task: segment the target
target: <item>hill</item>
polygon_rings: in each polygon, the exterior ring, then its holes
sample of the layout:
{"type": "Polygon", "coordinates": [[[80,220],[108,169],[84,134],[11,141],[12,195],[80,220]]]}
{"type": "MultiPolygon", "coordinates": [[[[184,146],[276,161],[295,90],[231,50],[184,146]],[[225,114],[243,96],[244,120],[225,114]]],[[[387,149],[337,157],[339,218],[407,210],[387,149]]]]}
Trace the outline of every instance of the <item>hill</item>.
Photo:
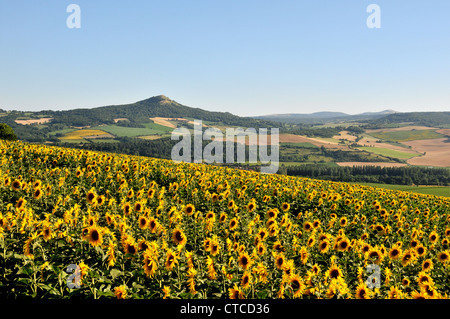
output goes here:
{"type": "Polygon", "coordinates": [[[372,120],[378,118],[383,117],[388,114],[395,113],[395,111],[391,110],[385,110],[380,112],[367,112],[359,114],[353,115],[348,114],[341,112],[315,112],[310,114],[300,113],[275,114],[271,115],[260,116],[256,116],[253,118],[292,124],[318,124],[346,122],[357,121],[372,120]]]}
{"type": "Polygon", "coordinates": [[[249,118],[245,118],[234,115],[228,112],[216,112],[206,111],[202,109],[186,106],[174,101],[163,95],[159,95],[144,100],[129,104],[104,106],[92,108],[88,108],[59,111],[48,111],[30,112],[12,111],[3,116],[2,120],[9,124],[15,125],[18,118],[51,118],[50,124],[58,124],[82,127],[106,124],[112,124],[116,123],[115,119],[125,119],[132,123],[148,123],[150,117],[162,117],[167,116],[180,118],[185,117],[208,121],[220,122],[229,125],[238,125],[247,124],[258,125],[262,122],[249,118]]]}
{"type": "Polygon", "coordinates": [[[450,112],[409,112],[405,113],[398,113],[390,114],[380,118],[375,119],[369,124],[373,127],[382,127],[383,125],[394,124],[402,124],[406,123],[410,124],[428,126],[432,127],[449,128],[450,126],[450,112]]]}

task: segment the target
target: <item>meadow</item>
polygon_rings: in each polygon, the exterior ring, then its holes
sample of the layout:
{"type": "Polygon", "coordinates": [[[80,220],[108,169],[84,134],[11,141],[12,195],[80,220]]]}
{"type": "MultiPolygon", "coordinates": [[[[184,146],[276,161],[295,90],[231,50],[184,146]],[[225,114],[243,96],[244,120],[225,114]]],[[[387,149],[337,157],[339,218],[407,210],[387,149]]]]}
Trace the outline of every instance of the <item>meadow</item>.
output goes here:
{"type": "Polygon", "coordinates": [[[373,133],[370,134],[377,138],[388,141],[399,142],[413,141],[416,140],[435,139],[444,137],[444,136],[431,129],[425,130],[410,130],[392,131],[373,133]]]}
{"type": "Polygon", "coordinates": [[[389,157],[401,159],[409,159],[419,155],[421,154],[409,152],[405,152],[392,149],[377,147],[358,147],[358,149],[384,156],[389,157]]]}
{"type": "Polygon", "coordinates": [[[450,198],[336,182],[254,172],[202,164],[178,163],[166,160],[15,142],[0,141],[0,298],[32,297],[39,298],[327,298],[382,298],[448,298],[450,283],[449,252],[450,224],[450,198]],[[373,274],[368,269],[371,264],[380,268],[380,288],[370,289],[366,281],[373,274]],[[76,265],[75,273],[67,271],[68,265],[76,265]]]}

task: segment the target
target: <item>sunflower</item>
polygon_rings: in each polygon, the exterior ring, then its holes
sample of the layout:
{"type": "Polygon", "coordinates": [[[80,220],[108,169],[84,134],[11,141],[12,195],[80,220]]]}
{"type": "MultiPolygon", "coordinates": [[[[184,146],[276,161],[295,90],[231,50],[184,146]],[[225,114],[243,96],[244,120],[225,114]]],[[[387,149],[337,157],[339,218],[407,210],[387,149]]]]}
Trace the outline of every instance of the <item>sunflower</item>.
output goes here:
{"type": "Polygon", "coordinates": [[[149,224],[149,223],[148,219],[144,216],[140,216],[138,220],[138,224],[139,228],[143,230],[147,228],[149,224]]]}
{"type": "Polygon", "coordinates": [[[217,239],[214,239],[211,241],[211,245],[210,252],[212,256],[216,256],[220,251],[220,247],[219,243],[217,239]]]}
{"type": "Polygon", "coordinates": [[[212,280],[218,279],[217,278],[217,274],[215,270],[213,261],[210,256],[207,256],[206,264],[208,269],[208,278],[212,280]]]}
{"type": "Polygon", "coordinates": [[[427,259],[423,261],[422,265],[422,269],[424,272],[428,272],[432,270],[434,265],[433,264],[433,263],[431,259],[427,259]]]}
{"type": "Polygon", "coordinates": [[[253,200],[249,202],[246,207],[249,212],[253,212],[256,208],[256,205],[255,200],[254,202],[253,200]]]}
{"type": "Polygon", "coordinates": [[[33,193],[33,197],[36,199],[38,199],[42,197],[42,192],[41,188],[37,188],[35,189],[34,189],[33,193]]]}
{"type": "Polygon", "coordinates": [[[248,289],[253,282],[253,279],[250,272],[246,271],[245,271],[241,279],[241,285],[243,289],[248,289]]]}
{"type": "Polygon", "coordinates": [[[211,238],[207,238],[203,241],[203,245],[206,252],[210,252],[211,248],[211,238]]]}
{"type": "Polygon", "coordinates": [[[426,293],[425,295],[422,291],[420,292],[418,292],[415,290],[411,292],[411,295],[412,299],[427,299],[426,293]]]}
{"type": "Polygon", "coordinates": [[[168,286],[164,285],[163,289],[163,293],[164,293],[163,299],[168,299],[166,298],[170,297],[170,286],[168,286]]]}
{"type": "Polygon", "coordinates": [[[100,246],[103,242],[102,234],[96,226],[92,226],[88,228],[88,231],[87,238],[90,244],[95,247],[96,246],[100,246]]]}
{"type": "Polygon", "coordinates": [[[144,263],[143,268],[145,273],[147,277],[151,278],[155,274],[158,267],[157,262],[152,258],[151,254],[147,251],[145,251],[144,254],[144,263]]]}
{"type": "Polygon", "coordinates": [[[276,219],[278,214],[278,209],[269,209],[271,210],[267,211],[266,215],[268,219],[276,219]]]}
{"type": "Polygon", "coordinates": [[[307,248],[305,247],[307,246],[302,246],[299,252],[301,262],[303,263],[301,264],[306,264],[307,261],[309,257],[309,253],[307,248]]]}
{"type": "Polygon", "coordinates": [[[89,204],[91,204],[91,205],[95,203],[97,195],[96,194],[94,188],[91,188],[86,195],[86,198],[89,204]]]}
{"type": "Polygon", "coordinates": [[[347,251],[350,246],[350,241],[346,238],[342,238],[337,244],[337,250],[341,252],[347,251]]]}
{"type": "Polygon", "coordinates": [[[445,232],[445,236],[448,237],[450,237],[450,228],[446,228],[445,232]]]}
{"type": "Polygon", "coordinates": [[[314,264],[313,266],[312,264],[311,270],[312,274],[317,275],[318,275],[321,270],[319,265],[318,264],[314,264]]]}
{"type": "Polygon", "coordinates": [[[403,278],[401,282],[402,286],[407,287],[410,285],[410,281],[409,279],[405,277],[406,278],[403,278]]]}
{"type": "Polygon", "coordinates": [[[315,220],[314,220],[312,224],[315,229],[320,227],[321,223],[321,221],[317,219],[315,220]]]}
{"type": "Polygon", "coordinates": [[[367,254],[368,257],[373,263],[378,264],[381,262],[382,256],[382,255],[379,249],[374,247],[372,247],[367,254]]]}
{"type": "Polygon", "coordinates": [[[115,295],[117,299],[126,299],[127,295],[126,287],[122,285],[114,288],[114,295],[115,295]]]}
{"type": "Polygon", "coordinates": [[[313,226],[311,222],[308,221],[303,224],[303,229],[308,232],[309,230],[310,232],[313,228],[313,226]]]}
{"type": "Polygon", "coordinates": [[[344,216],[340,218],[339,223],[341,227],[345,227],[347,225],[348,221],[347,217],[344,216]]]}
{"type": "Polygon", "coordinates": [[[238,261],[239,266],[243,269],[246,270],[250,267],[253,262],[253,261],[250,256],[249,256],[247,252],[244,252],[239,254],[238,261]]]}
{"type": "Polygon", "coordinates": [[[183,231],[179,228],[178,227],[174,229],[172,233],[172,239],[175,245],[179,245],[182,247],[186,244],[187,240],[187,238],[183,231]]]}
{"type": "Polygon", "coordinates": [[[261,241],[264,241],[268,235],[268,233],[266,229],[264,228],[260,228],[257,234],[257,237],[260,238],[261,241]]]}
{"type": "Polygon", "coordinates": [[[103,204],[104,204],[104,203],[106,199],[104,195],[100,195],[102,196],[98,196],[97,199],[97,205],[100,206],[103,204]]]}
{"type": "Polygon", "coordinates": [[[425,247],[421,244],[420,244],[415,247],[415,251],[416,251],[419,257],[423,257],[426,253],[427,251],[426,247],[425,247]]]}
{"type": "Polygon", "coordinates": [[[155,233],[158,229],[159,224],[157,220],[153,217],[151,217],[148,221],[148,227],[152,233],[155,233]]]}
{"type": "Polygon", "coordinates": [[[22,183],[18,180],[14,180],[11,184],[11,188],[15,191],[17,191],[21,190],[22,186],[22,183]]]}
{"type": "Polygon", "coordinates": [[[325,279],[329,278],[332,279],[338,279],[343,277],[343,275],[342,271],[338,265],[332,264],[326,272],[325,275],[325,279]]]}
{"type": "Polygon", "coordinates": [[[153,188],[149,188],[151,189],[148,189],[147,194],[147,196],[150,200],[151,199],[154,197],[155,191],[153,188]]]}
{"type": "Polygon", "coordinates": [[[436,243],[439,238],[439,235],[435,232],[437,231],[432,231],[429,236],[429,239],[432,243],[436,243]]]}
{"type": "Polygon", "coordinates": [[[125,243],[125,247],[124,249],[126,254],[134,255],[135,254],[138,252],[138,248],[136,244],[135,245],[134,240],[126,240],[125,243]]]}
{"type": "Polygon", "coordinates": [[[416,247],[419,243],[416,239],[412,239],[410,242],[410,247],[415,248],[416,248],[416,247]]]}
{"type": "Polygon", "coordinates": [[[131,213],[132,210],[131,209],[131,204],[129,202],[125,202],[122,207],[123,213],[126,217],[127,216],[131,213]]]}
{"type": "Polygon", "coordinates": [[[219,217],[219,222],[224,223],[226,221],[227,217],[227,216],[226,214],[222,212],[219,217]]]}
{"type": "Polygon", "coordinates": [[[228,290],[228,294],[230,299],[243,299],[245,298],[243,293],[239,288],[236,283],[235,283],[233,288],[229,288],[228,290]]]}
{"type": "Polygon", "coordinates": [[[191,204],[189,204],[184,207],[184,213],[189,216],[193,214],[194,214],[195,210],[195,206],[191,204]]]}
{"type": "Polygon", "coordinates": [[[22,197],[18,199],[16,203],[16,209],[19,211],[23,211],[27,202],[23,197],[22,197]]]}
{"type": "Polygon", "coordinates": [[[137,201],[134,206],[134,211],[140,213],[143,211],[143,206],[141,202],[139,201],[137,201]]]}
{"type": "Polygon", "coordinates": [[[287,212],[290,208],[290,204],[285,202],[283,204],[282,202],[281,209],[285,212],[287,212]]]}
{"type": "Polygon", "coordinates": [[[229,228],[231,232],[232,231],[236,229],[238,225],[238,221],[236,217],[235,217],[231,219],[229,224],[229,228]]]}
{"type": "Polygon", "coordinates": [[[40,180],[36,180],[33,184],[33,188],[35,189],[37,188],[41,188],[42,184],[42,181],[40,180]]]}
{"type": "Polygon", "coordinates": [[[356,289],[355,296],[358,299],[370,299],[371,297],[371,292],[370,290],[364,282],[363,282],[359,284],[356,289]]]}
{"type": "Polygon", "coordinates": [[[318,246],[319,250],[322,254],[327,253],[329,251],[330,245],[329,241],[326,239],[321,241],[320,241],[318,246]]]}
{"type": "Polygon", "coordinates": [[[290,286],[293,291],[293,296],[294,298],[298,298],[302,296],[305,291],[306,286],[305,285],[301,277],[297,275],[294,275],[290,277],[289,284],[290,286]]]}
{"type": "Polygon", "coordinates": [[[215,220],[215,213],[213,211],[209,211],[206,215],[205,218],[208,220],[215,220]]]}
{"type": "Polygon", "coordinates": [[[414,259],[413,253],[408,248],[403,254],[401,261],[402,266],[404,267],[410,264],[414,259]]]}
{"type": "Polygon", "coordinates": [[[394,246],[394,247],[390,249],[389,254],[389,258],[392,260],[398,259],[402,254],[402,251],[400,247],[394,246]]]}
{"type": "Polygon", "coordinates": [[[235,204],[234,200],[231,199],[231,201],[230,199],[227,205],[228,208],[231,209],[235,206],[235,204]]]}
{"type": "Polygon", "coordinates": [[[401,290],[397,287],[395,286],[391,286],[389,291],[388,294],[388,299],[402,299],[402,294],[401,290]]]}
{"type": "Polygon", "coordinates": [[[166,255],[165,266],[168,271],[172,271],[173,268],[176,263],[178,263],[178,259],[176,254],[170,249],[168,249],[166,255]]]}
{"type": "Polygon", "coordinates": [[[261,256],[265,254],[266,250],[266,248],[264,244],[262,243],[258,243],[256,246],[257,253],[261,256]]]}
{"type": "Polygon", "coordinates": [[[54,237],[54,235],[51,228],[49,224],[45,224],[42,231],[42,235],[45,240],[46,241],[47,241],[53,237],[54,237]]]}
{"type": "Polygon", "coordinates": [[[421,292],[425,295],[430,299],[437,299],[439,298],[439,294],[436,289],[432,286],[427,284],[424,284],[424,285],[420,287],[421,292]]]}
{"type": "Polygon", "coordinates": [[[445,251],[440,252],[437,256],[437,260],[440,262],[445,264],[449,262],[450,258],[449,250],[448,252],[447,250],[445,251]]]}
{"type": "Polygon", "coordinates": [[[284,267],[285,262],[285,258],[283,253],[280,253],[275,256],[275,265],[278,269],[282,269],[283,265],[284,267]]]}
{"type": "Polygon", "coordinates": [[[314,246],[315,242],[315,234],[313,234],[308,238],[307,245],[307,246],[311,248],[312,247],[314,246]]]}
{"type": "Polygon", "coordinates": [[[127,196],[126,194],[127,198],[132,199],[130,198],[134,197],[134,193],[133,189],[130,189],[127,194],[127,196]]]}

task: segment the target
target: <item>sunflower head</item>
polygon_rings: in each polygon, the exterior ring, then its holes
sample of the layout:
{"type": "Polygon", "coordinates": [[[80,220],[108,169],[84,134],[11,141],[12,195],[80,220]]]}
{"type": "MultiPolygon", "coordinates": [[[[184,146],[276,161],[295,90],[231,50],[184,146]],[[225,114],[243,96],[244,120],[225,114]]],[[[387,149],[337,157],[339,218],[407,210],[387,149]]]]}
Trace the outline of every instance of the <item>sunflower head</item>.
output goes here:
{"type": "Polygon", "coordinates": [[[99,229],[95,226],[92,226],[88,228],[88,231],[87,238],[89,242],[92,246],[99,246],[103,243],[102,234],[99,229]]]}
{"type": "Polygon", "coordinates": [[[193,214],[195,211],[195,206],[191,204],[189,204],[185,206],[184,210],[185,214],[189,216],[193,214]]]}
{"type": "Polygon", "coordinates": [[[183,231],[179,228],[177,226],[172,233],[172,239],[175,245],[179,245],[183,246],[186,244],[187,240],[186,236],[183,231]]]}

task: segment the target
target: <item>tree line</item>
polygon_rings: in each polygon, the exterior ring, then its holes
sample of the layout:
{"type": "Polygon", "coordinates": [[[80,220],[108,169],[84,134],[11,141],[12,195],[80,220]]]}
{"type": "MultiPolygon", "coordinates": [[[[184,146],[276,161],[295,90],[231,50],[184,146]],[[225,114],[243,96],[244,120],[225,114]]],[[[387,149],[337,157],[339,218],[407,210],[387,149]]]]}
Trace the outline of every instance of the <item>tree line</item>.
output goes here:
{"type": "Polygon", "coordinates": [[[307,164],[295,166],[281,166],[279,172],[281,174],[306,177],[318,179],[346,182],[365,182],[404,185],[427,185],[450,186],[450,170],[446,168],[427,168],[415,166],[395,167],[365,166],[341,167],[334,167],[322,165],[316,165],[307,164]]]}

